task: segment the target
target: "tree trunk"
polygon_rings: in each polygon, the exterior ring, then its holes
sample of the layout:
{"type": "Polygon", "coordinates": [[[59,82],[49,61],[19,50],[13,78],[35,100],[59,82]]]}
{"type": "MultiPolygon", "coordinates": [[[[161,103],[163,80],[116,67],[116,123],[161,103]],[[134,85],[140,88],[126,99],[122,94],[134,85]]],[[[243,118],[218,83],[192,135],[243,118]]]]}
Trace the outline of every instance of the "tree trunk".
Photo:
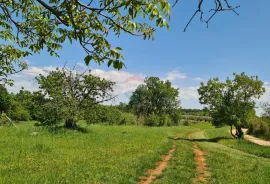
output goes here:
{"type": "Polygon", "coordinates": [[[237,138],[237,136],[233,134],[232,129],[233,131],[232,126],[231,124],[231,128],[230,131],[231,135],[235,138],[237,138]]]}
{"type": "Polygon", "coordinates": [[[67,119],[65,122],[65,127],[69,129],[77,129],[78,128],[76,123],[74,119],[67,119]]]}
{"type": "Polygon", "coordinates": [[[236,128],[237,134],[236,134],[238,139],[241,139],[244,133],[243,132],[241,126],[236,126],[236,128]]]}

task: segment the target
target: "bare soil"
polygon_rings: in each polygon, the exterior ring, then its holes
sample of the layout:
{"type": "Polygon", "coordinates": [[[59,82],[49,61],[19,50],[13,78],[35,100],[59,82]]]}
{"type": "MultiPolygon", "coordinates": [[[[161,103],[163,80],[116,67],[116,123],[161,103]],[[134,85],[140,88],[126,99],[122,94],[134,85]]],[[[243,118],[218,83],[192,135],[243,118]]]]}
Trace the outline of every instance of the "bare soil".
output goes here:
{"type": "MultiPolygon", "coordinates": [[[[270,141],[268,141],[258,138],[255,137],[250,135],[246,135],[248,129],[242,129],[245,135],[244,136],[245,139],[253,143],[263,146],[268,146],[266,147],[270,146],[270,141]]],[[[236,132],[236,130],[233,130],[233,134],[237,133],[236,132]]]]}
{"type": "MultiPolygon", "coordinates": [[[[172,148],[170,149],[168,154],[161,157],[162,159],[161,161],[156,163],[157,167],[154,169],[149,169],[147,172],[147,176],[140,177],[141,181],[137,183],[139,184],[149,184],[153,182],[159,175],[163,174],[164,169],[167,167],[168,163],[168,161],[172,158],[174,151],[175,153],[176,148],[176,144],[173,144],[172,148]]],[[[181,134],[179,134],[173,139],[176,140],[177,140],[181,134]]]]}
{"type": "MultiPolygon", "coordinates": [[[[204,156],[205,154],[198,146],[194,141],[193,143],[193,150],[195,155],[194,159],[196,163],[196,178],[193,179],[193,183],[207,183],[207,176],[209,176],[209,173],[207,171],[207,165],[205,161],[206,160],[204,156]]],[[[192,140],[192,138],[191,133],[189,136],[188,134],[188,139],[191,140],[192,140]]]]}

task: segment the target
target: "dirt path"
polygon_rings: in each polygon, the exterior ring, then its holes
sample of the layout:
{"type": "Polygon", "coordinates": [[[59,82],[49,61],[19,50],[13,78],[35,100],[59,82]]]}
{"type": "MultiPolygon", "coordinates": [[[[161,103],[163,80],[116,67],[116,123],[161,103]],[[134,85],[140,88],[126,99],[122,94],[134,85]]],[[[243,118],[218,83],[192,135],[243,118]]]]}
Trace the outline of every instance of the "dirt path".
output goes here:
{"type": "MultiPolygon", "coordinates": [[[[193,179],[193,183],[207,183],[207,176],[209,175],[206,169],[207,169],[207,165],[205,161],[204,153],[198,146],[194,141],[193,144],[193,149],[195,156],[196,167],[196,178],[193,179]]],[[[192,138],[191,133],[189,136],[188,134],[188,139],[191,140],[192,140],[192,138]]]]}
{"type": "MultiPolygon", "coordinates": [[[[242,129],[245,135],[244,136],[245,139],[253,143],[263,146],[268,146],[266,147],[270,146],[270,141],[268,141],[258,138],[255,137],[250,135],[246,135],[248,129],[242,129]]],[[[237,133],[236,132],[236,130],[233,130],[233,134],[237,133]]]]}
{"type": "MultiPolygon", "coordinates": [[[[154,169],[149,169],[147,172],[147,176],[140,177],[141,181],[137,183],[139,184],[148,184],[153,183],[151,182],[157,178],[157,176],[158,176],[162,174],[164,170],[167,166],[168,162],[172,157],[174,152],[175,152],[176,148],[176,144],[174,143],[171,149],[170,149],[168,154],[161,157],[162,159],[162,161],[156,163],[157,167],[154,169]]],[[[173,139],[176,140],[177,140],[181,134],[179,134],[173,139]]]]}

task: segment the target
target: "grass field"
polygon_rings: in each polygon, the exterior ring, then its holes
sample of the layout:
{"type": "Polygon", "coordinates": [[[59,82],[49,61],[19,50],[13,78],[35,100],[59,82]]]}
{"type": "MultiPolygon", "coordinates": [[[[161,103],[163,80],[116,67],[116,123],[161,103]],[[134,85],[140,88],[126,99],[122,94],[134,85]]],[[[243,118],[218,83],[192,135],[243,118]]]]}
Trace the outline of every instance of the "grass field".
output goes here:
{"type": "Polygon", "coordinates": [[[84,126],[85,131],[81,132],[62,129],[50,129],[32,126],[34,122],[22,123],[16,127],[0,127],[0,183],[119,183],[138,183],[141,176],[147,175],[146,170],[156,167],[156,162],[160,161],[162,155],[166,155],[174,143],[176,145],[176,149],[165,170],[153,183],[163,184],[164,183],[192,183],[196,175],[196,164],[194,159],[193,144],[197,144],[200,149],[205,153],[205,161],[207,165],[207,171],[210,176],[206,178],[208,183],[266,183],[270,181],[270,152],[269,148],[255,145],[244,140],[238,141],[231,138],[227,127],[216,129],[212,127],[209,123],[203,123],[187,127],[183,126],[154,128],[138,126],[108,126],[94,125],[84,126]],[[188,134],[192,134],[193,141],[187,139],[188,134]],[[180,137],[176,140],[172,139],[181,132],[180,137]]]}

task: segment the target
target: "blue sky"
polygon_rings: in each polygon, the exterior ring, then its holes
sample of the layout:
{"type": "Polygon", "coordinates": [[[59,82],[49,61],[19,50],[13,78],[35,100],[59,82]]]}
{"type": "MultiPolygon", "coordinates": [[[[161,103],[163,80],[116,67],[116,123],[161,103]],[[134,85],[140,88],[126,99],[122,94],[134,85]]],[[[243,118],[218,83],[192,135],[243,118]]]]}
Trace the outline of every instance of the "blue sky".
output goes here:
{"type": "MultiPolygon", "coordinates": [[[[227,76],[231,76],[233,72],[245,72],[251,75],[258,75],[260,79],[266,82],[270,82],[270,77],[269,73],[270,65],[270,57],[269,53],[270,39],[270,26],[269,24],[270,12],[267,7],[270,7],[270,1],[260,0],[255,1],[231,0],[231,5],[242,5],[237,11],[241,16],[237,16],[231,12],[218,13],[210,23],[207,29],[205,24],[199,22],[199,17],[195,18],[188,28],[187,32],[183,32],[185,25],[196,9],[196,1],[182,1],[173,9],[170,24],[170,31],[165,29],[157,30],[154,41],[146,41],[139,37],[133,37],[129,35],[122,34],[120,38],[110,37],[109,38],[113,46],[119,46],[123,48],[123,52],[127,69],[120,71],[122,77],[126,75],[130,76],[134,75],[145,76],[158,76],[163,79],[167,78],[172,73],[181,75],[174,77],[172,81],[175,86],[180,88],[180,92],[185,96],[181,97],[183,107],[194,108],[200,107],[196,98],[196,88],[201,81],[205,81],[212,77],[218,77],[224,80],[227,76]]],[[[45,52],[27,58],[29,62],[29,69],[44,69],[44,67],[49,67],[62,66],[66,61],[70,66],[76,62],[82,62],[85,55],[83,49],[77,44],[71,45],[67,42],[60,54],[60,58],[51,57],[45,52]]],[[[111,68],[107,68],[106,65],[98,66],[92,62],[89,66],[93,69],[99,69],[98,71],[109,78],[113,80],[118,73],[111,68]]],[[[11,91],[16,91],[22,84],[26,84],[29,79],[29,75],[25,82],[17,82],[11,91]]],[[[262,100],[270,100],[269,92],[262,100]]],[[[120,96],[118,101],[126,101],[128,99],[120,96]]],[[[25,80],[20,76],[14,77],[18,80],[25,80]]],[[[206,15],[210,7],[205,8],[206,15]]]]}

